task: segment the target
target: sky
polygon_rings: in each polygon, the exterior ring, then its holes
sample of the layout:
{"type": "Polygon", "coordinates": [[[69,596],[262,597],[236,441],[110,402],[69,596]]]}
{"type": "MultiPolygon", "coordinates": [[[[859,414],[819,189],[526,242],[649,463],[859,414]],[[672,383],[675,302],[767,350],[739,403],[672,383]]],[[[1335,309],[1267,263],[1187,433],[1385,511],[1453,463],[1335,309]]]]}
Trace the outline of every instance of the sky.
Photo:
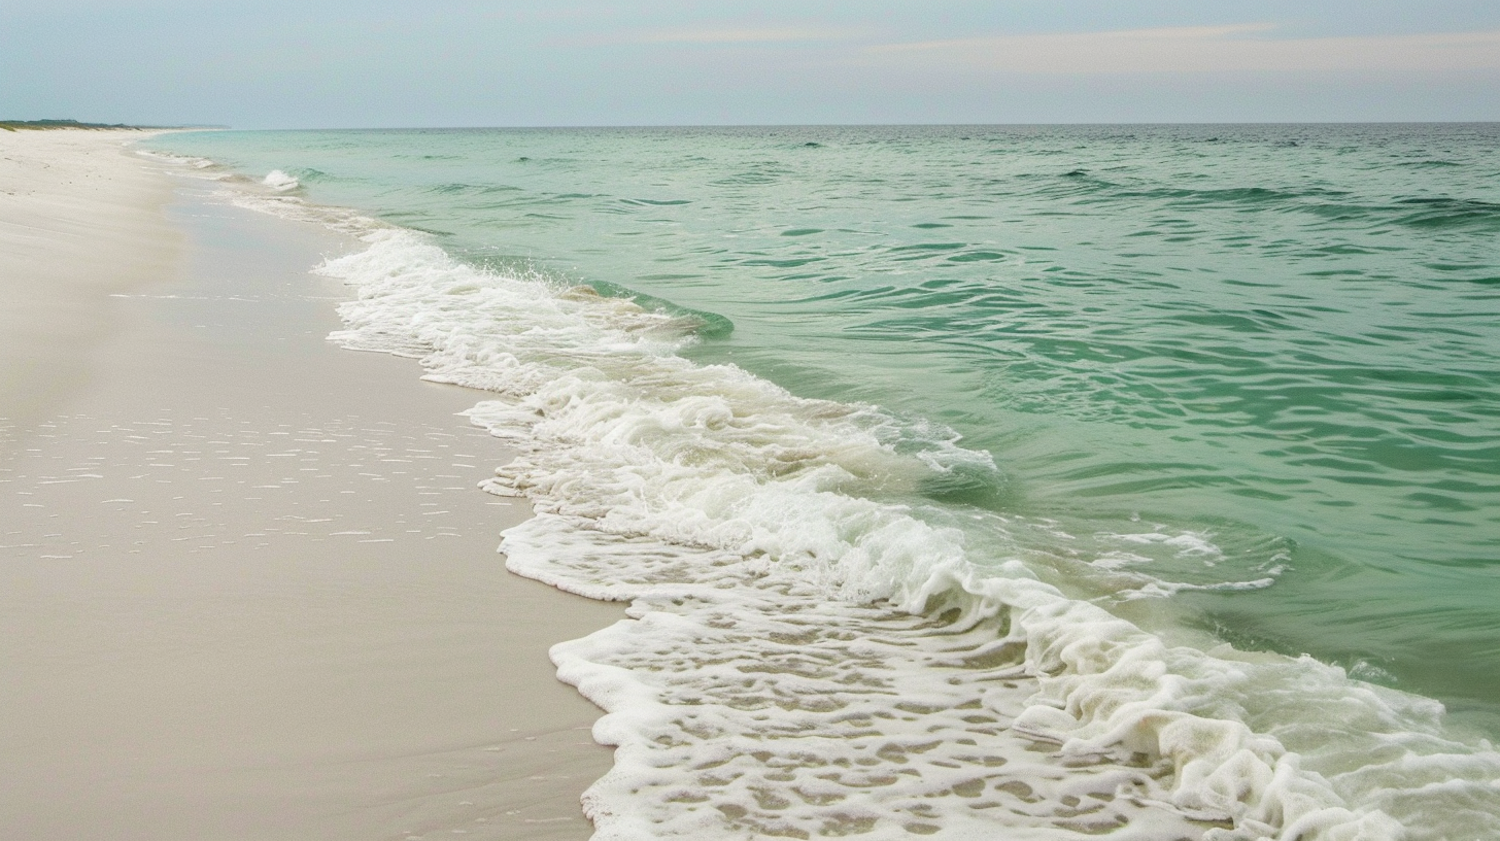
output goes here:
{"type": "Polygon", "coordinates": [[[1500,3],[1495,0],[1195,0],[924,0],[799,0],[795,2],[543,0],[259,0],[255,3],[160,0],[0,0],[0,119],[62,118],[140,124],[219,124],[242,128],[769,124],[1500,121],[1500,3]]]}

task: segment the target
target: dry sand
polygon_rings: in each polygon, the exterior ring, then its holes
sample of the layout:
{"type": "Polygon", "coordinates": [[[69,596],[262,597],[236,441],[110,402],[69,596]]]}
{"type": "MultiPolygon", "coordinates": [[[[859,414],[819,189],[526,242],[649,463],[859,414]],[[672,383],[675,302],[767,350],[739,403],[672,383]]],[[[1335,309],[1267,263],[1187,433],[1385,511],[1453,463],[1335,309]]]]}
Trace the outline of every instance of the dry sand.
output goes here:
{"type": "Polygon", "coordinates": [[[0,411],[1,423],[26,425],[44,415],[52,404],[78,386],[86,374],[87,361],[112,327],[109,293],[146,283],[171,271],[181,238],[158,210],[171,197],[171,181],[122,156],[122,146],[143,136],[137,131],[50,130],[46,131],[0,131],[0,307],[0,411]]]}
{"type": "Polygon", "coordinates": [[[577,795],[609,767],[609,753],[588,738],[597,710],[555,679],[545,648],[616,621],[619,608],[582,600],[507,573],[495,548],[500,530],[526,516],[525,503],[483,495],[473,485],[508,457],[502,445],[454,415],[484,394],[420,382],[415,362],[339,350],[325,341],[341,291],[306,268],[350,246],[323,231],[225,206],[169,179],[119,149],[124,133],[55,131],[0,136],[0,419],[0,577],[0,839],[170,839],[587,838],[577,795]]]}

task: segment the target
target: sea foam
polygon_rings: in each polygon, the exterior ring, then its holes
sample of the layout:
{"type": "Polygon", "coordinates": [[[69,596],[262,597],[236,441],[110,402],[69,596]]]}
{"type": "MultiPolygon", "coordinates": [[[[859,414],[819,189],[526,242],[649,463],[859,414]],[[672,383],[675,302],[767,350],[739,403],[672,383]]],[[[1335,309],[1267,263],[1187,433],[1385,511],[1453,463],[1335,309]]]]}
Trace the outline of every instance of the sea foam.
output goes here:
{"type": "MultiPolygon", "coordinates": [[[[694,322],[539,278],[498,274],[457,261],[422,235],[284,197],[237,193],[239,203],[360,233],[368,247],[318,269],[347,282],[359,296],[340,308],[347,327],[331,337],[343,346],[421,358],[431,380],[490,390],[496,396],[474,407],[471,418],[521,451],[485,489],[530,498],[539,514],[503,537],[510,569],[584,596],[631,602],[628,620],[552,650],[560,675],[605,710],[594,736],[617,747],[615,768],[584,796],[601,839],[836,835],[1055,838],[1107,832],[1118,838],[1437,839],[1498,837],[1500,758],[1487,744],[1464,744],[1444,734],[1438,703],[1352,680],[1340,669],[1302,658],[1175,644],[1047,583],[1027,563],[992,550],[1007,543],[1003,517],[984,521],[996,534],[978,558],[974,535],[895,497],[945,472],[994,468],[941,434],[901,448],[902,423],[875,407],[803,399],[733,366],[693,364],[677,352],[693,339],[694,322]]],[[[1117,550],[1178,540],[1176,551],[1213,556],[1212,545],[1172,535],[1114,541],[1117,550]]],[[[1100,553],[1104,569],[1131,567],[1128,555],[1100,553]]]]}
{"type": "Polygon", "coordinates": [[[279,169],[275,169],[269,172],[262,180],[262,184],[278,192],[289,192],[300,187],[298,179],[279,169]]]}

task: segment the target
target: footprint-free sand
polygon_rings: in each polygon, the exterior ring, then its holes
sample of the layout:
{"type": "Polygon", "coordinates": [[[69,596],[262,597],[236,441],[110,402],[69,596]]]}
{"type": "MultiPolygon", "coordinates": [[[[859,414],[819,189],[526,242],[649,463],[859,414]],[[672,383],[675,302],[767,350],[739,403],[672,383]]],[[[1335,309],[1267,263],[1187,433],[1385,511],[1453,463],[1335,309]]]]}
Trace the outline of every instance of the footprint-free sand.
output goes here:
{"type": "Polygon", "coordinates": [[[337,349],[326,341],[343,288],[307,270],[357,246],[321,229],[240,210],[213,196],[214,184],[173,178],[124,149],[136,133],[65,131],[0,133],[0,773],[0,837],[8,839],[176,839],[587,838],[578,794],[610,766],[610,753],[589,738],[598,710],[556,680],[545,650],[621,618],[619,608],[570,596],[504,571],[498,533],[530,513],[525,502],[486,495],[474,486],[509,458],[504,446],[457,415],[484,394],[420,381],[415,362],[337,349]]]}

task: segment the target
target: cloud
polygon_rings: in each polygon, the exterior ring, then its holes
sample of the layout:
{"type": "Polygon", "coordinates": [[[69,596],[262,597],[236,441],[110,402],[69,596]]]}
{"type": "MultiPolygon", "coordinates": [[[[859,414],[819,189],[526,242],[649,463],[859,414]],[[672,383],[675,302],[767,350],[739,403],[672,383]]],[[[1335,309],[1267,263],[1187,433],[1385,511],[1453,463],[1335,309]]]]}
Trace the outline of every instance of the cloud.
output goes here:
{"type": "Polygon", "coordinates": [[[842,40],[852,36],[849,30],[817,28],[772,27],[765,28],[685,29],[670,29],[641,33],[635,40],[639,43],[690,43],[694,44],[753,43],[842,40]]]}
{"type": "Polygon", "coordinates": [[[581,36],[567,39],[568,45],[581,46],[632,45],[722,45],[844,41],[861,36],[858,31],[843,28],[782,26],[748,27],[725,26],[694,28],[686,27],[628,31],[594,36],[581,36]]]}
{"type": "Polygon", "coordinates": [[[989,36],[933,41],[883,44],[866,48],[865,55],[881,64],[900,64],[959,70],[1045,74],[1166,73],[1273,71],[1463,71],[1500,69],[1500,31],[1373,36],[1282,38],[1272,36],[1275,24],[1257,23],[1209,27],[1183,27],[1096,32],[989,36]]]}

